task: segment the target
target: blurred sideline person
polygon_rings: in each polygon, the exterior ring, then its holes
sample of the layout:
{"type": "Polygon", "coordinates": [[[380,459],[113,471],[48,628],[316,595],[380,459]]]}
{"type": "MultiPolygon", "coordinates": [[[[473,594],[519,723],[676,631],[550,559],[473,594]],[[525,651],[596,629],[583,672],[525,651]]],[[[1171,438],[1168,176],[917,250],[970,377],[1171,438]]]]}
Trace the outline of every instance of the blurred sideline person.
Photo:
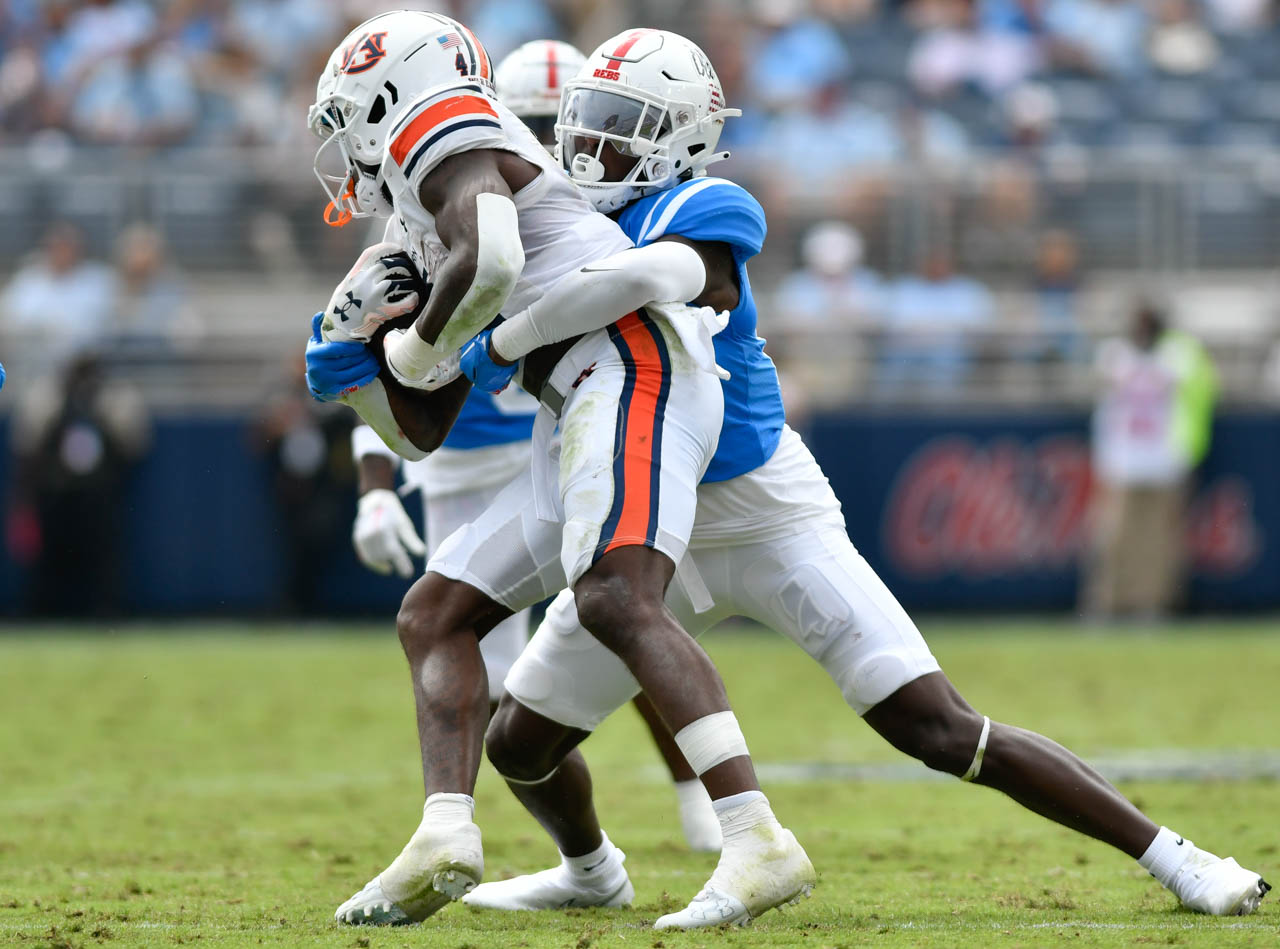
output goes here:
{"type": "MultiPolygon", "coordinates": [[[[484,513],[504,486],[519,474],[529,478],[530,440],[538,401],[514,386],[497,395],[473,388],[441,447],[420,461],[402,462],[405,485],[419,488],[423,499],[426,545],[417,535],[394,487],[398,456],[365,424],[352,432],[352,450],[358,466],[360,499],[353,534],[354,546],[361,562],[377,572],[413,576],[411,556],[432,556],[446,538],[484,513]]],[[[497,95],[551,152],[555,143],[554,127],[563,81],[575,75],[585,57],[570,44],[553,40],[534,40],[511,52],[494,70],[497,95]]],[[[716,851],[720,845],[720,830],[709,797],[650,703],[642,694],[634,700],[674,781],[684,837],[694,851],[716,851]]],[[[495,626],[479,644],[489,680],[490,701],[495,710],[506,674],[529,639],[530,609],[523,609],[495,626]]]]}
{"type": "Polygon", "coordinates": [[[284,548],[284,588],[276,608],[284,613],[313,617],[326,614],[330,553],[342,540],[355,473],[346,449],[352,427],[350,414],[333,405],[319,404],[308,398],[300,383],[301,366],[290,360],[264,394],[262,414],[252,430],[253,447],[263,459],[269,481],[278,534],[284,548]]]}
{"type": "Polygon", "coordinates": [[[118,614],[122,608],[120,566],[126,534],[123,518],[131,476],[150,446],[150,417],[138,393],[125,384],[107,379],[100,358],[88,352],[73,357],[59,378],[36,378],[19,403],[12,437],[16,466],[8,527],[8,544],[14,561],[31,567],[28,607],[38,615],[108,616],[118,614]]]}
{"type": "Polygon", "coordinates": [[[697,484],[712,462],[725,413],[711,337],[721,327],[707,262],[697,249],[672,241],[637,250],[615,222],[594,210],[527,129],[491,92],[489,57],[470,29],[441,15],[400,11],[375,17],[351,31],[323,67],[307,124],[321,141],[313,167],[330,200],[324,217],[339,227],[358,215],[388,216],[397,241],[368,247],[335,292],[307,342],[309,367],[328,356],[351,363],[359,379],[332,394],[356,410],[400,456],[416,460],[440,446],[472,384],[455,369],[504,308],[519,336],[521,384],[542,402],[535,428],[533,477],[513,480],[479,519],[447,539],[403,599],[396,622],[414,688],[426,799],[419,826],[399,856],[334,913],[344,923],[394,924],[423,920],[471,889],[483,876],[483,848],[472,797],[489,716],[487,681],[478,642],[505,617],[570,586],[582,621],[634,674],[716,805],[727,853],[731,829],[753,841],[737,858],[761,889],[751,897],[759,912],[797,896],[817,882],[812,865],[794,836],[779,824],[760,787],[743,737],[714,664],[663,604],[667,586],[694,583],[688,574],[677,575],[695,518],[697,484]],[[405,288],[419,278],[396,259],[405,253],[433,285],[405,288]],[[386,330],[388,321],[411,315],[409,328],[386,330]],[[550,436],[558,422],[561,449],[553,456],[550,436]],[[608,258],[605,269],[584,266],[608,258]]]}
{"type": "MultiPolygon", "coordinates": [[[[825,667],[855,711],[894,747],[941,771],[1002,791],[1034,812],[1115,847],[1131,856],[1192,909],[1225,916],[1252,912],[1269,888],[1259,875],[1201,849],[1167,828],[1156,826],[1096,771],[1050,739],[975,712],[943,673],[918,629],[852,544],[830,484],[797,435],[785,426],[776,376],[755,332],[756,314],[745,264],[763,246],[764,211],[745,189],[692,167],[692,174],[670,174],[691,154],[713,153],[721,130],[703,116],[728,114],[712,66],[694,43],[666,31],[633,30],[603,43],[565,88],[558,132],[561,160],[599,209],[612,211],[639,248],[664,237],[690,242],[712,261],[708,279],[728,291],[716,301],[732,311],[728,328],[714,338],[717,362],[729,369],[718,461],[758,453],[750,471],[720,480],[714,463],[698,491],[698,514],[687,554],[715,605],[699,613],[686,587],[670,587],[667,605],[694,636],[730,615],[745,615],[788,636],[825,667]]],[[[561,594],[511,671],[504,696],[485,738],[490,761],[560,848],[560,866],[512,880],[483,884],[463,898],[471,905],[511,910],[611,904],[627,872],[596,818],[587,763],[575,746],[640,688],[624,666],[577,623],[575,598],[561,594]]],[[[705,888],[684,911],[659,918],[658,928],[708,926],[751,918],[749,878],[731,863],[735,829],[729,827],[720,863],[705,888]]],[[[510,332],[506,324],[481,335],[496,364],[510,332]]]]}
{"type": "Polygon", "coordinates": [[[1126,337],[1105,342],[1098,351],[1099,400],[1093,418],[1093,462],[1096,481],[1093,517],[1094,537],[1082,596],[1085,615],[1100,620],[1127,613],[1146,620],[1159,618],[1177,607],[1183,591],[1185,559],[1185,516],[1191,471],[1202,461],[1209,447],[1217,385],[1216,370],[1202,344],[1188,333],[1170,328],[1162,311],[1145,302],[1134,311],[1126,337]]]}

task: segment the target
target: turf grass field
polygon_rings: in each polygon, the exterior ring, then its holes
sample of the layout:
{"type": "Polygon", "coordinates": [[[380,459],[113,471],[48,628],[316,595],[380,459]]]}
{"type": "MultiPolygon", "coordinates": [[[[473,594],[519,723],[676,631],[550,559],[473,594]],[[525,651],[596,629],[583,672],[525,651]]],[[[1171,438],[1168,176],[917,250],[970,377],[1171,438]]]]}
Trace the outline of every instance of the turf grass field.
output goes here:
{"type": "MultiPolygon", "coordinates": [[[[806,846],[821,876],[813,898],[734,930],[655,934],[651,920],[692,897],[714,865],[714,857],[684,851],[671,792],[635,713],[624,709],[586,744],[604,827],[625,851],[638,898],[631,909],[506,915],[453,905],[421,926],[390,930],[338,928],[331,911],[395,856],[418,822],[422,793],[407,675],[394,635],[387,627],[184,625],[94,635],[74,630],[7,628],[0,640],[0,944],[19,946],[393,946],[488,947],[883,946],[1280,946],[1280,910],[1273,894],[1251,918],[1210,920],[1178,909],[1172,898],[1123,855],[1036,818],[989,790],[935,779],[884,744],[849,711],[822,672],[787,641],[759,631],[713,633],[705,642],[722,671],[775,810],[806,846]]],[[[1275,622],[1185,624],[1168,630],[1085,632],[1064,622],[924,623],[938,659],[973,703],[993,717],[1039,730],[1120,773],[1154,762],[1157,779],[1123,780],[1120,786],[1156,819],[1280,882],[1278,689],[1280,632],[1275,622]],[[1217,778],[1191,780],[1158,774],[1204,764],[1217,778]]],[[[555,851],[485,765],[477,794],[490,880],[549,866],[555,851]]]]}

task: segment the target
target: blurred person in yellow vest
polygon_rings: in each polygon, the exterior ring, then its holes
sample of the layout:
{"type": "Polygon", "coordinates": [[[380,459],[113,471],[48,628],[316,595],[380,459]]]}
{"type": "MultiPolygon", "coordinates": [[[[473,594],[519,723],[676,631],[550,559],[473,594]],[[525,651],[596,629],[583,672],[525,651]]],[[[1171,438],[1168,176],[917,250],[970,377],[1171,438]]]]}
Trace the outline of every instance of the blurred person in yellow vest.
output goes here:
{"type": "Polygon", "coordinates": [[[1097,351],[1098,399],[1093,418],[1093,462],[1094,470],[1093,539],[1083,591],[1083,608],[1088,616],[1102,619],[1125,613],[1146,619],[1166,614],[1178,604],[1183,589],[1185,541],[1184,517],[1191,473],[1209,450],[1218,375],[1204,346],[1188,332],[1169,328],[1164,312],[1146,301],[1135,307],[1127,337],[1107,341],[1097,351]]]}

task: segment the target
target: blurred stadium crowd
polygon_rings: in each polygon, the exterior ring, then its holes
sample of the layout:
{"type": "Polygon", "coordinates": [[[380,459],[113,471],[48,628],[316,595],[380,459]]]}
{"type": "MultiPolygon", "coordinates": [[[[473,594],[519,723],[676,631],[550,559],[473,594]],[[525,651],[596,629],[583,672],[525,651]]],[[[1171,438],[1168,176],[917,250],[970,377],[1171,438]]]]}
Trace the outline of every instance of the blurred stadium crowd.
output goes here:
{"type": "MultiPolygon", "coordinates": [[[[793,402],[980,400],[1083,401],[1090,395],[1093,337],[1115,332],[1138,295],[1178,299],[1174,321],[1200,331],[1219,356],[1228,397],[1255,401],[1279,389],[1272,273],[1280,248],[1280,40],[1270,0],[721,0],[691,6],[664,0],[468,0],[427,5],[471,24],[496,60],[527,39],[557,35],[587,48],[623,26],[639,23],[680,29],[706,47],[741,118],[729,123],[724,137],[735,156],[720,169],[756,190],[770,212],[771,242],[753,271],[766,299],[762,326],[792,381],[793,402]]],[[[0,308],[7,359],[37,370],[110,338],[157,405],[248,401],[265,359],[285,357],[305,315],[324,301],[318,285],[339,272],[367,235],[323,228],[304,118],[321,64],[345,29],[387,5],[358,0],[11,0],[0,7],[0,267],[9,275],[0,308]]]]}
{"type": "MultiPolygon", "coordinates": [[[[665,0],[595,3],[578,0],[467,0],[426,4],[470,23],[498,60],[525,40],[555,35],[588,47],[617,27],[638,23],[678,27],[708,48],[731,99],[747,113],[729,132],[739,147],[818,175],[915,156],[954,160],[970,156],[974,149],[1052,144],[1269,146],[1280,143],[1273,80],[1280,79],[1271,0],[958,0],[713,0],[691,8],[665,0]]],[[[4,141],[157,147],[290,142],[302,137],[296,110],[309,102],[318,69],[345,28],[388,5],[370,0],[10,0],[0,6],[0,103],[4,141]]]]}

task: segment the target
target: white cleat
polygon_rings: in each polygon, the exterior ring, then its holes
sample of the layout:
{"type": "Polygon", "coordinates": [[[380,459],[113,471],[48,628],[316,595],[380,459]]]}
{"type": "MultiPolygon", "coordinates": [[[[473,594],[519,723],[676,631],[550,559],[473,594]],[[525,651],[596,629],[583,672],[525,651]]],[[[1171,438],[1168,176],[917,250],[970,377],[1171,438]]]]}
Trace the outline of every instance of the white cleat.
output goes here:
{"type": "Polygon", "coordinates": [[[658,918],[654,929],[691,929],[733,923],[743,925],[770,909],[808,895],[816,883],[816,873],[811,862],[791,832],[774,823],[766,823],[753,828],[748,841],[737,841],[723,851],[719,862],[709,881],[684,910],[658,918]]]}
{"type": "Polygon", "coordinates": [[[353,925],[405,925],[415,922],[386,896],[381,887],[380,877],[376,877],[363,888],[340,906],[335,913],[335,921],[353,925]]]}
{"type": "Polygon", "coordinates": [[[404,925],[422,921],[453,901],[462,897],[478,884],[483,874],[483,858],[479,826],[469,822],[443,827],[431,827],[424,821],[401,853],[388,868],[337,909],[335,919],[340,922],[355,925],[404,925]]]}
{"type": "Polygon", "coordinates": [[[634,889],[624,868],[625,854],[615,846],[612,856],[593,872],[577,876],[573,875],[566,864],[508,880],[482,884],[463,897],[462,901],[469,906],[507,911],[561,909],[575,907],[618,907],[630,905],[634,898],[634,889]]]}
{"type": "Polygon", "coordinates": [[[1209,852],[1197,848],[1186,858],[1169,887],[1187,908],[1202,913],[1218,916],[1244,916],[1254,912],[1262,899],[1271,888],[1257,873],[1243,868],[1232,858],[1220,858],[1209,852]]]}

